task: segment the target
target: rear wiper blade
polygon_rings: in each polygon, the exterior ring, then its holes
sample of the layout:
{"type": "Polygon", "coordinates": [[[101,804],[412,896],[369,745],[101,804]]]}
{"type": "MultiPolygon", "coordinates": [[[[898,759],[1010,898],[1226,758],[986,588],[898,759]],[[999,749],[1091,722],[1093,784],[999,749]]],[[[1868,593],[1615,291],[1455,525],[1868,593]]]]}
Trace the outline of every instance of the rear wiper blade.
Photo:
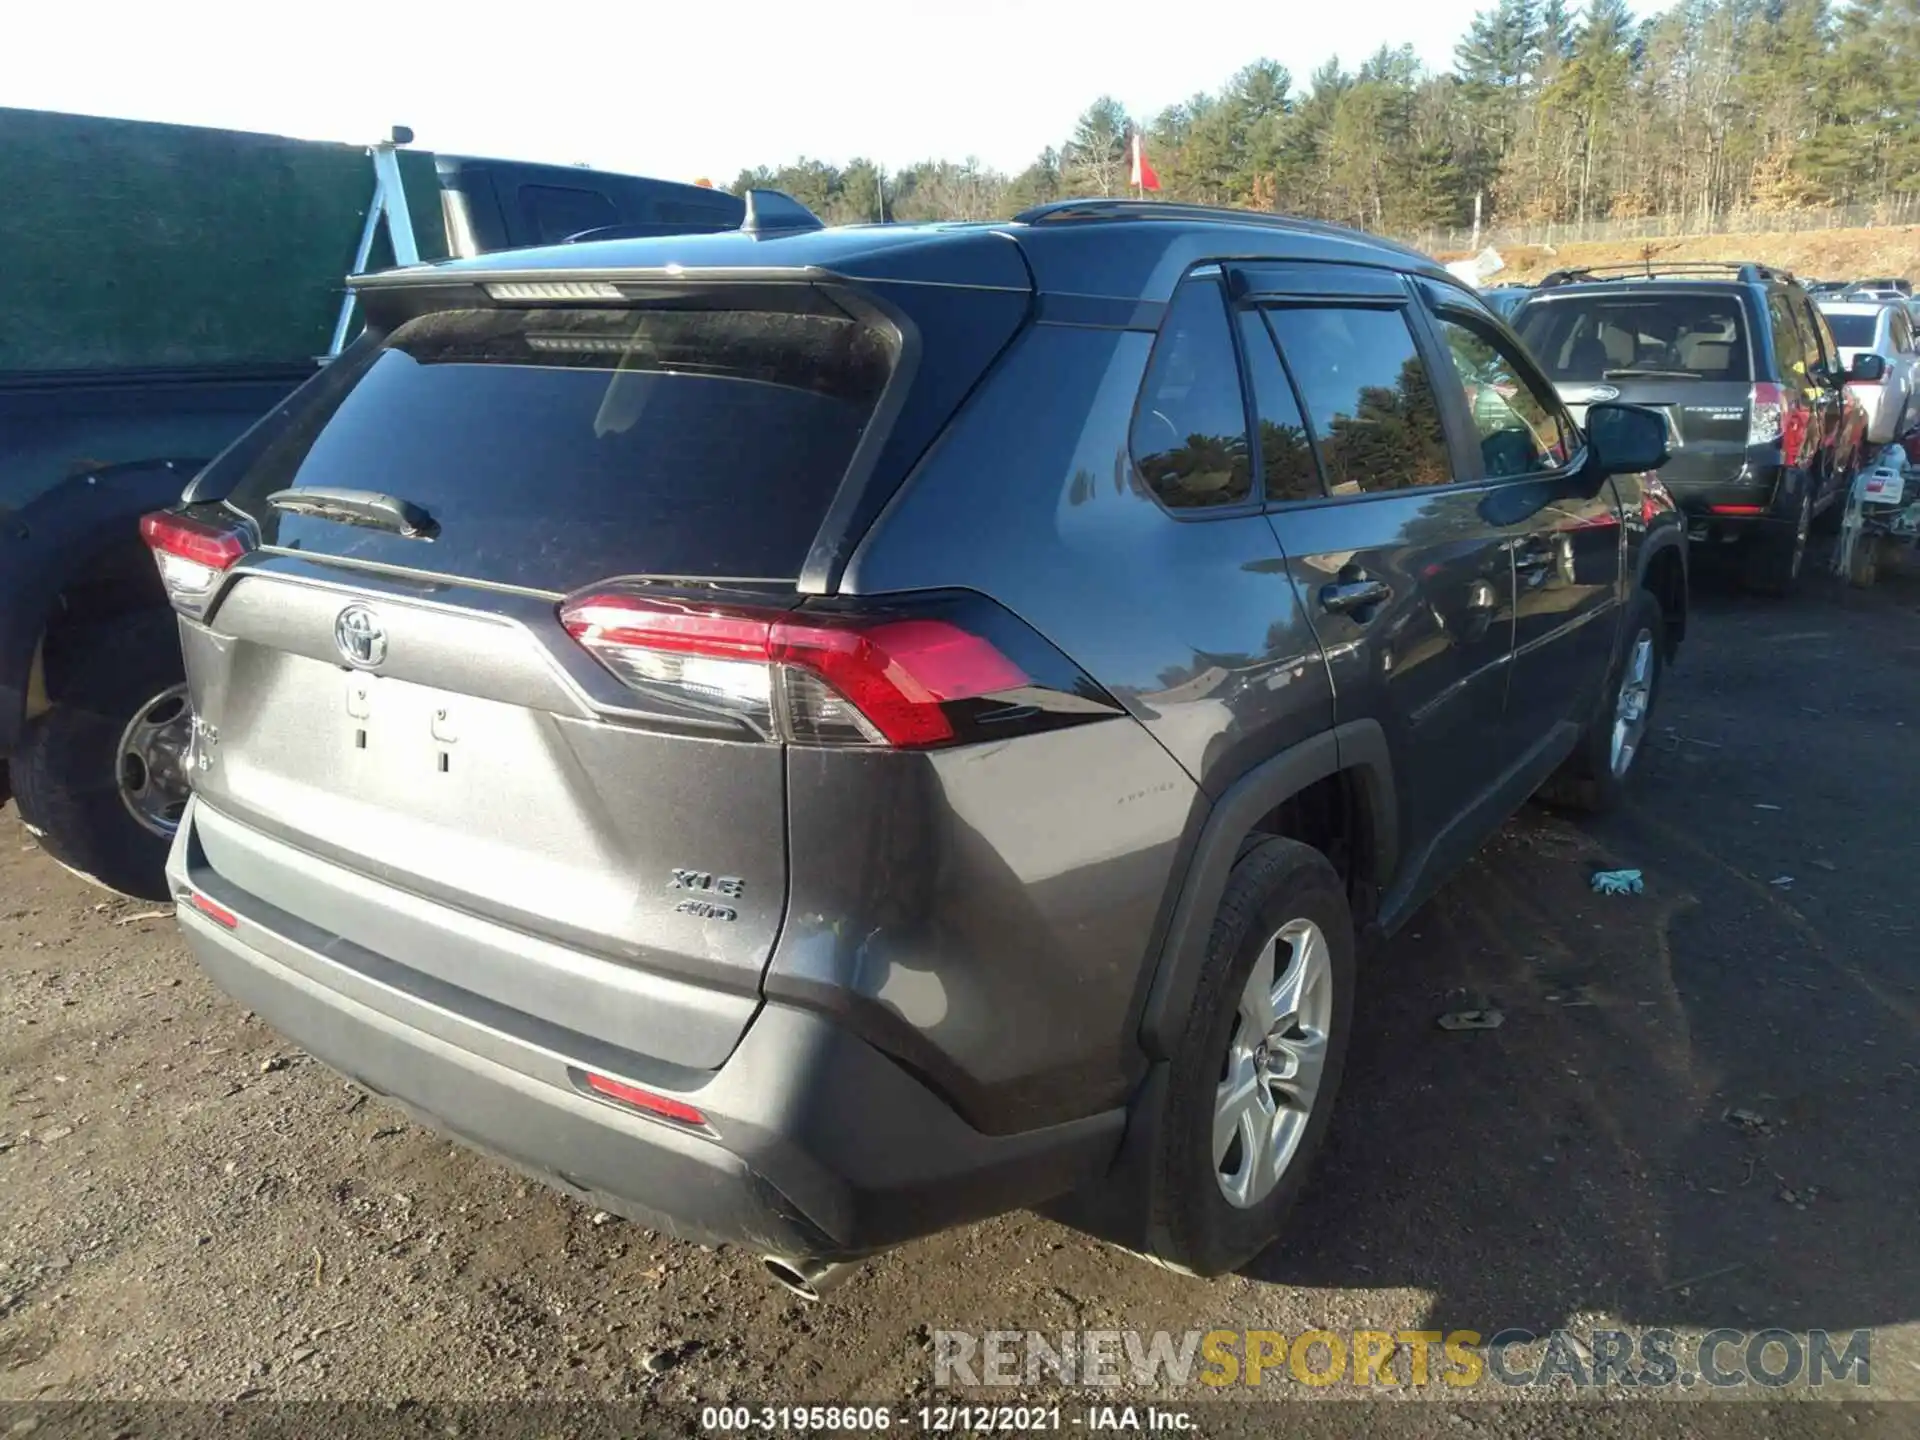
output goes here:
{"type": "Polygon", "coordinates": [[[1605,379],[1637,378],[1670,378],[1696,380],[1704,378],[1692,371],[1645,368],[1644,369],[1628,368],[1626,369],[1611,369],[1604,372],[1605,379]]]}
{"type": "Polygon", "coordinates": [[[265,502],[274,509],[293,514],[392,532],[405,538],[431,540],[439,533],[439,525],[426,509],[405,499],[377,492],[341,488],[313,487],[273,492],[265,502]]]}

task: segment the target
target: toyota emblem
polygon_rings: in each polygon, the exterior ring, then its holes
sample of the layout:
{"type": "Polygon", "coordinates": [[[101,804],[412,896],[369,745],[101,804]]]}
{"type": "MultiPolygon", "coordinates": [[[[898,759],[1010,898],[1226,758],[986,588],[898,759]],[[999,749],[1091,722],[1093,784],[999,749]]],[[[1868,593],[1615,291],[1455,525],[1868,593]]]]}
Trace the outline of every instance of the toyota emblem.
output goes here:
{"type": "Polygon", "coordinates": [[[347,663],[357,668],[371,669],[383,663],[387,653],[387,635],[377,616],[364,605],[352,605],[341,611],[336,620],[334,634],[337,647],[347,663]]]}

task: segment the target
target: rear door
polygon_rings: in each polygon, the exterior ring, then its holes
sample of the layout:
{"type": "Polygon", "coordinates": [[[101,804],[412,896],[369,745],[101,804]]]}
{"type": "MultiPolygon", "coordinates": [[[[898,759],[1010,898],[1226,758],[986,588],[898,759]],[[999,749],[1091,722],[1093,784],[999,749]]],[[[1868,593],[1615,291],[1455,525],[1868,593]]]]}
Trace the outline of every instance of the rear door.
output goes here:
{"type": "Polygon", "coordinates": [[[256,524],[261,547],[205,622],[186,626],[195,697],[212,743],[196,783],[205,814],[197,832],[211,868],[320,937],[578,1032],[693,1066],[718,1065],[744,1027],[782,917],[787,879],[783,749],[755,731],[768,697],[737,689],[739,667],[687,658],[652,674],[618,676],[569,636],[558,609],[567,594],[629,576],[668,600],[747,597],[774,609],[797,601],[795,580],[890,375],[891,350],[863,324],[835,311],[467,306],[419,314],[341,359],[280,425],[201,487],[256,524]],[[327,494],[335,489],[391,495],[416,509],[413,535],[361,522],[327,494]]]}
{"type": "Polygon", "coordinates": [[[1434,355],[1405,283],[1397,274],[1346,267],[1250,266],[1235,276],[1236,288],[1249,298],[1241,319],[1260,415],[1263,454],[1310,454],[1322,483],[1272,501],[1270,517],[1329,664],[1339,721],[1376,719],[1388,733],[1400,793],[1403,854],[1410,874],[1441,872],[1483,834],[1477,806],[1497,789],[1512,760],[1501,740],[1513,628],[1512,546],[1527,530],[1488,518],[1488,491],[1457,422],[1451,432],[1434,389],[1434,355]]]}
{"type": "Polygon", "coordinates": [[[1756,375],[1750,317],[1738,288],[1657,288],[1634,282],[1568,293],[1540,292],[1519,314],[1515,328],[1579,424],[1589,403],[1615,400],[1659,409],[1668,419],[1670,459],[1660,476],[1680,493],[1734,481],[1746,467],[1751,384],[1756,375]]]}

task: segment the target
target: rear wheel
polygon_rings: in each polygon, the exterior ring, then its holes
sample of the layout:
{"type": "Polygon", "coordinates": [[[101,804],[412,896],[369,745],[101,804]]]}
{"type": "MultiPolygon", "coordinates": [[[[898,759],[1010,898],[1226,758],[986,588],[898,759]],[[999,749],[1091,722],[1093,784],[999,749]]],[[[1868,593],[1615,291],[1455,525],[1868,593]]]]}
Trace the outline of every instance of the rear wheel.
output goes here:
{"type": "Polygon", "coordinates": [[[9,767],[21,817],[53,859],[107,888],[143,898],[165,899],[164,862],[189,794],[188,754],[192,723],[175,616],[167,609],[63,635],[48,665],[56,674],[56,703],[30,723],[9,767]]]}
{"type": "Polygon", "coordinates": [[[1753,592],[1778,598],[1790,595],[1800,575],[1812,522],[1812,494],[1809,488],[1804,490],[1793,529],[1789,531],[1768,530],[1755,533],[1747,542],[1742,560],[1742,580],[1745,587],[1753,592]]]}
{"type": "Polygon", "coordinates": [[[1245,853],[1233,872],[1210,936],[1209,951],[1183,1039],[1172,1063],[1151,1166],[1151,1259],[1200,1275],[1217,1275],[1247,1262],[1272,1242],[1302,1190],[1331,1116],[1350,1033],[1354,986],[1354,939],[1350,909],[1339,878],[1323,854],[1296,841],[1269,838],[1245,853]]]}

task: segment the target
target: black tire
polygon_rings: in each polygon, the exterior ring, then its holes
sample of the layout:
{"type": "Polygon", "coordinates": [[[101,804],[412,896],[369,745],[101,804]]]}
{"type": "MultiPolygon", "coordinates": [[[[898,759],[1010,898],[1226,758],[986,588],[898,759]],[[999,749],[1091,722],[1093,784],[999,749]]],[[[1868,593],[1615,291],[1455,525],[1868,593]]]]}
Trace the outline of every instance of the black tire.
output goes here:
{"type": "Polygon", "coordinates": [[[1649,657],[1651,672],[1644,712],[1649,722],[1643,726],[1638,748],[1643,749],[1652,713],[1657,705],[1666,662],[1666,629],[1664,612],[1656,596],[1641,588],[1630,601],[1619,650],[1610,668],[1599,710],[1588,724],[1574,752],[1539,792],[1539,798],[1551,805],[1591,814],[1607,813],[1621,804],[1639,749],[1623,771],[1617,773],[1613,763],[1613,732],[1622,685],[1641,636],[1653,640],[1649,657]]]}
{"type": "Polygon", "coordinates": [[[64,866],[110,889],[142,899],[167,899],[163,868],[171,841],[139,824],[122,798],[118,765],[120,740],[139,709],[184,679],[177,624],[171,609],[140,612],[116,621],[63,634],[50,644],[46,662],[54,705],[29,723],[10,762],[10,776],[20,815],[45,850],[64,866]]]}
{"type": "Polygon", "coordinates": [[[1148,1163],[1149,1259],[1202,1277],[1222,1274],[1246,1263],[1272,1243],[1305,1185],[1337,1097],[1351,1026],[1355,980],[1354,933],[1348,902],[1339,877],[1322,853],[1295,841],[1269,838],[1246,853],[1235,867],[1210,934],[1208,952],[1186,1028],[1157,1101],[1164,1113],[1146,1120],[1155,1143],[1148,1163]],[[1321,1078],[1298,1143],[1272,1192],[1244,1209],[1227,1202],[1211,1144],[1216,1096],[1236,1022],[1240,996],[1266,943],[1293,920],[1310,920],[1325,939],[1332,1001],[1321,1078]]]}
{"type": "Polygon", "coordinates": [[[1847,576],[1850,585],[1856,588],[1872,588],[1878,580],[1880,556],[1880,538],[1875,534],[1861,533],[1856,536],[1849,562],[1847,576]]]}
{"type": "Polygon", "coordinates": [[[1798,582],[1812,525],[1812,492],[1808,487],[1803,492],[1795,526],[1788,530],[1769,529],[1757,532],[1746,541],[1741,559],[1743,587],[1751,592],[1774,598],[1784,598],[1790,595],[1798,582]]]}

